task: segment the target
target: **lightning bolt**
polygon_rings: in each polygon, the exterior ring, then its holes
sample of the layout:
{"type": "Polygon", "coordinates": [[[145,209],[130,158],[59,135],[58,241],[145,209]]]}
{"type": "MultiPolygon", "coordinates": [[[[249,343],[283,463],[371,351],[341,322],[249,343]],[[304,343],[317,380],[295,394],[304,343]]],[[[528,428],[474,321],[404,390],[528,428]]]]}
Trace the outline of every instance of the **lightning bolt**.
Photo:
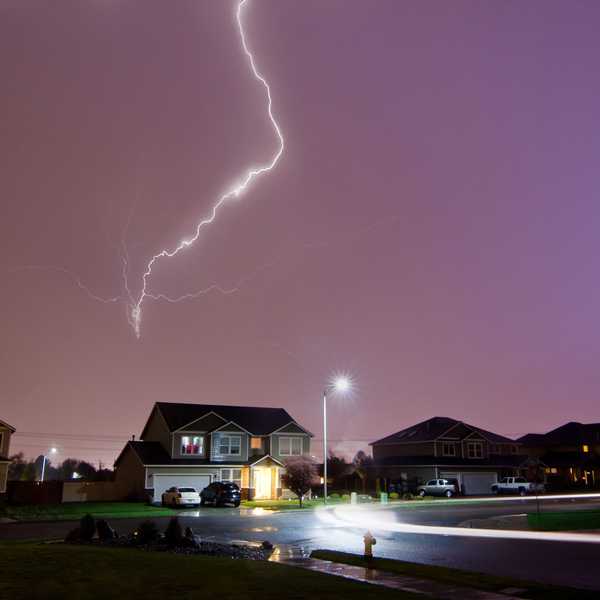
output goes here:
{"type": "MultiPolygon", "coordinates": [[[[246,191],[253,181],[274,168],[284,151],[284,138],[279,125],[272,112],[272,99],[270,86],[265,78],[257,68],[253,55],[249,48],[243,26],[242,13],[249,0],[240,0],[237,7],[236,17],[242,49],[248,60],[253,76],[265,89],[267,100],[267,108],[268,116],[278,139],[278,148],[270,161],[260,166],[248,169],[241,179],[237,182],[222,195],[213,206],[208,216],[198,223],[192,236],[182,240],[174,249],[164,249],[150,258],[142,278],[142,288],[137,301],[129,304],[129,312],[128,320],[139,339],[141,331],[142,307],[145,298],[158,299],[163,299],[174,302],[198,295],[216,289],[224,293],[232,293],[236,288],[228,291],[217,286],[212,286],[192,295],[186,295],[179,298],[169,298],[163,294],[154,294],[149,291],[149,283],[155,264],[161,259],[172,258],[185,249],[193,245],[200,236],[202,228],[213,223],[220,208],[230,199],[239,197],[242,193],[246,191]]],[[[127,268],[125,263],[123,273],[125,281],[127,268]]]]}

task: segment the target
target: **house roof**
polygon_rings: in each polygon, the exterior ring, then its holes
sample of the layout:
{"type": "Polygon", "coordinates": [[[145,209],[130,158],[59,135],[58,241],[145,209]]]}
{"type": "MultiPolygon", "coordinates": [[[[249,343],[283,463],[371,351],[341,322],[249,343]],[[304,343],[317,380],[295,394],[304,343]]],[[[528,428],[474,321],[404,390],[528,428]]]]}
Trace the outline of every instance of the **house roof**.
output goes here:
{"type": "Polygon", "coordinates": [[[191,458],[171,458],[160,442],[154,441],[129,441],[124,448],[115,462],[116,466],[125,452],[129,447],[138,457],[143,465],[174,465],[197,466],[211,465],[222,466],[228,464],[243,464],[252,465],[268,457],[275,462],[282,464],[278,461],[269,455],[251,456],[246,460],[214,461],[201,458],[197,459],[191,458]]]}
{"type": "Polygon", "coordinates": [[[578,446],[584,443],[596,442],[600,442],[600,423],[593,423],[585,424],[577,422],[569,422],[543,434],[530,433],[520,437],[518,441],[528,446],[548,446],[555,445],[578,446]]]}
{"type": "Polygon", "coordinates": [[[378,440],[369,445],[420,442],[433,441],[441,437],[452,428],[457,425],[462,424],[473,431],[478,433],[487,440],[493,443],[515,443],[512,439],[448,417],[433,417],[431,418],[378,440]]]}
{"type": "Polygon", "coordinates": [[[473,460],[469,460],[459,457],[412,456],[395,456],[382,458],[375,461],[374,466],[427,466],[450,467],[493,467],[498,468],[513,467],[517,467],[524,463],[525,457],[522,455],[511,455],[494,458],[488,458],[473,460]]]}
{"type": "Polygon", "coordinates": [[[233,422],[254,435],[267,435],[288,424],[296,422],[285,409],[281,408],[217,405],[182,403],[156,402],[156,406],[161,413],[171,431],[175,431],[212,412],[216,413],[228,422],[233,422]]]}
{"type": "Polygon", "coordinates": [[[4,427],[8,428],[11,432],[11,433],[15,433],[16,431],[16,429],[15,428],[4,421],[0,420],[0,427],[4,427]]]}

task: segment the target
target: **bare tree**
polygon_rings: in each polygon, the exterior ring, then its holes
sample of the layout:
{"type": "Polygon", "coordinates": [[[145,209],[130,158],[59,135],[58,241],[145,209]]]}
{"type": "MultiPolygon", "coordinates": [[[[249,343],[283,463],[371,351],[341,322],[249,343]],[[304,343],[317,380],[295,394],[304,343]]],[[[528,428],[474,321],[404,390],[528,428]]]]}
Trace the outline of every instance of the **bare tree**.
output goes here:
{"type": "Polygon", "coordinates": [[[288,459],[285,463],[286,472],[281,477],[283,484],[289,489],[298,497],[300,506],[302,506],[303,498],[310,490],[312,486],[318,483],[317,467],[314,461],[308,457],[301,456],[288,459]]]}

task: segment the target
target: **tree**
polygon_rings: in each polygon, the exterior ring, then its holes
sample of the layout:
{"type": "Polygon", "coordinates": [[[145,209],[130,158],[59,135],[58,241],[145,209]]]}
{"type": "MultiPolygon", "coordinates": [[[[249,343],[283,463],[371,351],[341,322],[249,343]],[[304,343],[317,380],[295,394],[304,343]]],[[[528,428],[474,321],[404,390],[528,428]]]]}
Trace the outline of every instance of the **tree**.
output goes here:
{"type": "Polygon", "coordinates": [[[366,493],[366,485],[368,476],[368,472],[369,468],[373,466],[374,463],[372,458],[363,451],[359,450],[355,456],[353,460],[353,464],[356,474],[360,477],[362,486],[362,490],[363,494],[366,493]]]}
{"type": "Polygon", "coordinates": [[[8,470],[8,479],[12,481],[18,480],[22,480],[24,475],[27,468],[28,462],[24,458],[24,454],[25,453],[21,452],[16,454],[9,457],[10,462],[8,470]]]}
{"type": "Polygon", "coordinates": [[[332,479],[333,487],[339,489],[344,485],[344,478],[353,471],[352,465],[348,464],[344,458],[336,456],[331,450],[329,453],[327,464],[328,480],[332,479]]]}
{"type": "Polygon", "coordinates": [[[95,480],[97,472],[94,466],[90,463],[86,461],[78,461],[77,467],[77,471],[81,478],[89,480],[95,480]]]}
{"type": "Polygon", "coordinates": [[[281,477],[283,484],[295,494],[299,500],[300,507],[302,507],[303,498],[310,490],[312,486],[318,483],[317,465],[312,459],[302,456],[290,458],[285,462],[286,471],[281,477]]]}
{"type": "Polygon", "coordinates": [[[78,462],[76,459],[66,458],[62,463],[58,470],[59,470],[59,479],[65,480],[72,479],[75,472],[78,471],[78,462]]]}

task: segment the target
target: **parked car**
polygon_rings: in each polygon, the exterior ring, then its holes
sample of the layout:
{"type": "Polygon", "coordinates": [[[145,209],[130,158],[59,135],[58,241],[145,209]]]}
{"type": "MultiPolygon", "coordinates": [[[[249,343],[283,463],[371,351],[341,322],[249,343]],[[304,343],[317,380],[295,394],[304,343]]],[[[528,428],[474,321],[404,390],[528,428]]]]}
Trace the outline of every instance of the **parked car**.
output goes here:
{"type": "Polygon", "coordinates": [[[459,494],[460,489],[457,479],[433,479],[422,485],[417,488],[417,494],[421,496],[431,495],[432,496],[445,496],[449,498],[459,494]]]}
{"type": "Polygon", "coordinates": [[[174,507],[183,506],[198,506],[201,502],[201,496],[195,488],[187,487],[177,487],[175,486],[170,488],[162,494],[162,504],[165,506],[169,505],[174,507]]]}
{"type": "Polygon", "coordinates": [[[203,489],[200,495],[200,500],[201,506],[211,502],[215,506],[224,506],[228,504],[238,507],[240,505],[241,497],[239,488],[236,483],[228,482],[213,482],[210,485],[203,489]]]}
{"type": "Polygon", "coordinates": [[[492,493],[499,494],[507,493],[508,494],[519,494],[520,496],[524,496],[528,494],[540,493],[544,492],[545,488],[543,484],[528,482],[524,477],[506,477],[491,486],[492,493]]]}

